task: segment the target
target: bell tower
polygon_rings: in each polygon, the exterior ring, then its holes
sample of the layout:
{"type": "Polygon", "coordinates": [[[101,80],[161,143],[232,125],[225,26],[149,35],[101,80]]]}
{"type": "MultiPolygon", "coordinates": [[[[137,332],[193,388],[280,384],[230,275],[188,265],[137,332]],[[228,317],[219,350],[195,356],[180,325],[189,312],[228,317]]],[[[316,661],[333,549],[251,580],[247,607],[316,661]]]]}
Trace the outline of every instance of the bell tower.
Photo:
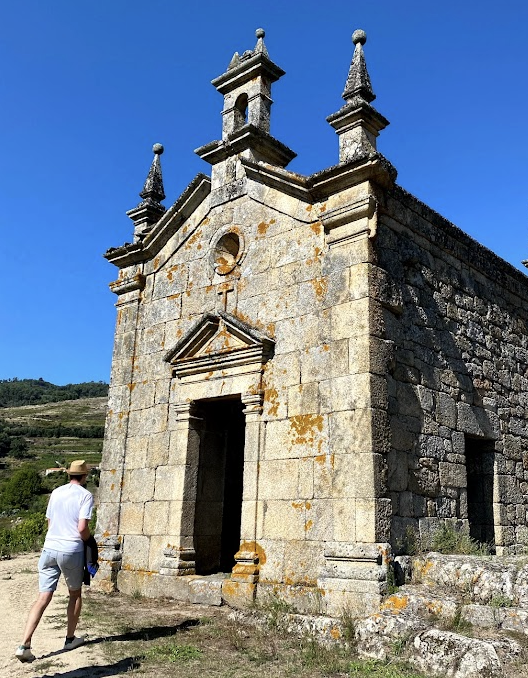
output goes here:
{"type": "Polygon", "coordinates": [[[196,150],[198,155],[213,166],[212,181],[213,189],[232,182],[239,178],[240,170],[235,159],[240,156],[255,162],[263,162],[284,168],[296,155],[293,151],[276,139],[270,133],[271,85],[286,73],[271,60],[264,42],[265,32],[259,28],[256,32],[257,42],[254,50],[248,50],[241,55],[235,52],[225,73],[214,79],[212,83],[220,94],[224,95],[224,103],[222,113],[222,141],[214,141],[196,150]]]}

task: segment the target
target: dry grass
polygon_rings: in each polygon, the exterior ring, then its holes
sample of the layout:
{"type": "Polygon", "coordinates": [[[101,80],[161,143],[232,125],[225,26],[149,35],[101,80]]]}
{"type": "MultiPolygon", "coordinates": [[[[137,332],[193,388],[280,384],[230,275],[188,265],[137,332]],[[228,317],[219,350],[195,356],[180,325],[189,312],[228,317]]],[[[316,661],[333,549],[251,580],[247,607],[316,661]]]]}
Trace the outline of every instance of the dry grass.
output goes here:
{"type": "MultiPolygon", "coordinates": [[[[359,661],[352,651],[339,646],[323,647],[312,637],[288,635],[269,627],[249,626],[229,618],[229,608],[212,608],[195,605],[186,605],[170,600],[154,601],[144,598],[115,595],[108,596],[91,592],[87,595],[83,615],[83,628],[91,633],[89,643],[101,643],[109,659],[108,670],[124,670],[123,675],[135,675],[149,678],[185,676],[191,678],[249,678],[256,675],[264,675],[268,678],[321,678],[325,677],[420,678],[418,674],[401,666],[396,660],[392,663],[368,662],[359,661]]],[[[121,673],[108,673],[102,675],[121,675],[121,673]]]]}

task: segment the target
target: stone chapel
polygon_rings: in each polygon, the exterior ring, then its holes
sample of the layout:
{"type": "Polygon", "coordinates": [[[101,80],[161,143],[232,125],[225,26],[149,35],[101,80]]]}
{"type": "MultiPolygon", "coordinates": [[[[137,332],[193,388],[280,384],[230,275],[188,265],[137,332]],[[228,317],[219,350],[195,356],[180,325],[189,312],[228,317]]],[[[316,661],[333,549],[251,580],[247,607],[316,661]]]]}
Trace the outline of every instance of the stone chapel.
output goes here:
{"type": "Polygon", "coordinates": [[[374,95],[364,57],[365,32],[353,33],[354,51],[340,109],[327,119],[339,138],[337,164],[307,177],[286,169],[296,153],[270,134],[271,87],[285,72],[271,60],[259,28],[255,49],[234,55],[226,71],[211,82],[223,97],[222,136],[195,151],[211,168],[211,175],[198,174],[168,210],[161,203],[165,199],[158,143],[139,205],[127,213],[134,224],[133,242],[108,250],[104,256],[119,270],[111,289],[117,296],[117,319],[101,476],[98,530],[102,560],[99,587],[199,602],[223,601],[240,607],[271,592],[301,610],[337,616],[344,610],[375,611],[387,585],[387,570],[394,555],[404,552],[410,534],[428,535],[446,520],[503,554],[518,553],[528,545],[528,278],[397,185],[394,166],[377,150],[377,136],[389,123],[373,106],[374,95]]]}

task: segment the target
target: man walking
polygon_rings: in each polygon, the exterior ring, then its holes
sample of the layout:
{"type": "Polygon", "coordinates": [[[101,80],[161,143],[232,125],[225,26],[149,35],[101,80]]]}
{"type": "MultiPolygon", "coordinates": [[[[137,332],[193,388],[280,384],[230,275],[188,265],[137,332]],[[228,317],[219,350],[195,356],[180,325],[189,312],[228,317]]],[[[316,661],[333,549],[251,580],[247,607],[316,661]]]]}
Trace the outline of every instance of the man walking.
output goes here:
{"type": "Polygon", "coordinates": [[[22,643],[15,652],[16,657],[23,662],[33,661],[35,657],[31,651],[31,640],[45,610],[51,601],[62,572],[69,591],[69,599],[67,609],[67,628],[64,649],[69,650],[78,647],[84,643],[84,637],[74,637],[82,605],[81,597],[84,568],[84,541],[91,537],[88,523],[91,517],[93,508],[93,495],[84,487],[89,470],[84,460],[77,460],[72,462],[67,472],[69,476],[69,483],[55,489],[51,494],[46,513],[48,521],[48,529],[38,567],[39,575],[39,595],[29,612],[22,643]]]}

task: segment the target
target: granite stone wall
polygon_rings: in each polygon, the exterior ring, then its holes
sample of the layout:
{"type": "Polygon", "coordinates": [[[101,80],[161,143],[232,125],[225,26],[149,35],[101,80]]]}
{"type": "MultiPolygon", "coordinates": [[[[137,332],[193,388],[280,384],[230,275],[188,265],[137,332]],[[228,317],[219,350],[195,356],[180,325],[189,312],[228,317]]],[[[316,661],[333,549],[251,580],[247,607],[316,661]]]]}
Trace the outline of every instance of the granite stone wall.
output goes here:
{"type": "Polygon", "coordinates": [[[394,359],[388,375],[388,406],[392,439],[388,460],[387,490],[392,502],[392,547],[404,550],[407,529],[418,530],[425,535],[436,528],[440,519],[453,518],[468,522],[472,534],[478,535],[479,512],[492,512],[497,552],[522,552],[528,544],[527,514],[528,508],[528,334],[528,313],[526,277],[398,187],[390,193],[379,225],[377,246],[379,267],[386,269],[392,290],[398,302],[385,309],[386,334],[394,343],[394,359]],[[474,482],[479,472],[482,482],[474,482]]]}

